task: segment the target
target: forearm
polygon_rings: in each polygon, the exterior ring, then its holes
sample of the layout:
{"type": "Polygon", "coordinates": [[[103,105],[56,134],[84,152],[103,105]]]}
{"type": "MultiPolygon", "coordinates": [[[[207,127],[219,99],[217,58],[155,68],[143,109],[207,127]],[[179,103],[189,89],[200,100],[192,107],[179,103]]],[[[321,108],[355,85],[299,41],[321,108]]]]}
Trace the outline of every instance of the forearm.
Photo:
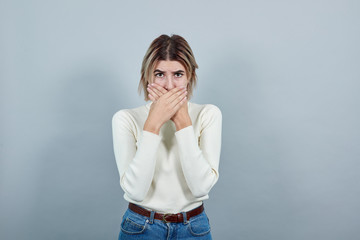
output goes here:
{"type": "MultiPolygon", "coordinates": [[[[179,148],[180,156],[180,160],[184,175],[188,186],[191,191],[195,197],[201,197],[207,195],[210,190],[218,179],[217,164],[212,164],[208,159],[206,159],[210,157],[199,148],[197,139],[194,133],[192,125],[176,133],[179,148]]],[[[217,150],[215,148],[220,148],[217,145],[213,150],[217,150]]],[[[219,156],[213,156],[215,160],[219,156]]]]}
{"type": "Polygon", "coordinates": [[[174,118],[174,123],[176,127],[176,131],[178,131],[182,129],[191,125],[192,125],[192,122],[190,116],[187,114],[185,115],[180,116],[175,119],[174,118]]]}
{"type": "Polygon", "coordinates": [[[135,132],[132,128],[133,119],[126,110],[117,112],[113,117],[112,122],[113,144],[116,162],[120,177],[120,185],[127,195],[132,199],[136,201],[141,201],[145,198],[152,181],[155,169],[157,152],[161,141],[161,136],[153,133],[151,131],[143,130],[137,139],[135,136],[135,132]]]}
{"type": "Polygon", "coordinates": [[[151,184],[155,170],[157,149],[160,143],[161,138],[151,132],[143,131],[142,134],[141,139],[139,139],[139,145],[135,155],[133,159],[129,164],[124,172],[121,177],[120,183],[125,192],[129,195],[129,197],[137,201],[142,201],[145,197],[151,184]]]}
{"type": "Polygon", "coordinates": [[[151,132],[155,134],[159,135],[160,130],[161,126],[161,124],[155,122],[148,118],[145,123],[143,129],[145,131],[151,132]]]}
{"type": "Polygon", "coordinates": [[[192,125],[183,128],[176,132],[175,133],[178,144],[181,165],[188,186],[195,197],[201,197],[207,194],[218,180],[219,176],[218,170],[221,150],[221,139],[222,117],[220,109],[214,105],[208,105],[203,110],[198,117],[201,124],[200,136],[196,136],[194,128],[192,125]]]}

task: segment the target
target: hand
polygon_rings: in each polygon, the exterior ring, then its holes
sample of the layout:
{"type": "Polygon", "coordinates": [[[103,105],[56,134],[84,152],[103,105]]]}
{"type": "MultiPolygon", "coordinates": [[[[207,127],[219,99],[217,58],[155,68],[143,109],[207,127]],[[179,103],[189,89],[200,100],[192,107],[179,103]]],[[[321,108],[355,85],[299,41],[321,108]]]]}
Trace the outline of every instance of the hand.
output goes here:
{"type": "MultiPolygon", "coordinates": [[[[175,124],[178,130],[182,128],[187,126],[192,125],[190,117],[188,113],[188,100],[186,99],[185,98],[184,102],[176,113],[170,118],[175,124]]],[[[159,85],[155,83],[152,85],[154,86],[148,85],[149,98],[154,102],[155,101],[168,92],[166,89],[159,85]]]]}
{"type": "MultiPolygon", "coordinates": [[[[163,95],[168,92],[167,90],[158,84],[154,83],[151,85],[149,84],[147,89],[149,93],[149,97],[153,102],[160,98],[163,95]]],[[[180,108],[170,119],[175,122],[177,118],[178,118],[188,112],[187,105],[187,98],[184,103],[180,108]]]]}
{"type": "Polygon", "coordinates": [[[159,99],[162,95],[168,92],[166,89],[159,85],[155,83],[152,84],[154,85],[149,84],[147,88],[148,92],[149,92],[149,96],[150,100],[154,102],[155,101],[159,99]]]}
{"type": "Polygon", "coordinates": [[[166,92],[163,91],[161,96],[157,95],[157,99],[153,98],[149,96],[153,101],[153,102],[150,108],[149,114],[144,126],[144,130],[147,130],[159,134],[159,131],[162,125],[172,117],[180,108],[184,103],[186,99],[186,95],[187,93],[186,88],[180,88],[178,87],[166,92]]]}

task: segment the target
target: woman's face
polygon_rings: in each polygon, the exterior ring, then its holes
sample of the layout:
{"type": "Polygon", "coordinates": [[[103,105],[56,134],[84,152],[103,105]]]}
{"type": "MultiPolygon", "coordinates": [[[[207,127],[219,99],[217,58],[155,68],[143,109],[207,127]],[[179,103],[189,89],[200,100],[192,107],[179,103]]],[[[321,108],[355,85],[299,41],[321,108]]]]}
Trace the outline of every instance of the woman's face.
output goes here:
{"type": "Polygon", "coordinates": [[[153,82],[158,84],[167,90],[170,90],[176,87],[179,87],[186,86],[188,82],[188,77],[186,73],[186,71],[184,67],[179,61],[160,60],[154,69],[153,76],[153,82]]]}

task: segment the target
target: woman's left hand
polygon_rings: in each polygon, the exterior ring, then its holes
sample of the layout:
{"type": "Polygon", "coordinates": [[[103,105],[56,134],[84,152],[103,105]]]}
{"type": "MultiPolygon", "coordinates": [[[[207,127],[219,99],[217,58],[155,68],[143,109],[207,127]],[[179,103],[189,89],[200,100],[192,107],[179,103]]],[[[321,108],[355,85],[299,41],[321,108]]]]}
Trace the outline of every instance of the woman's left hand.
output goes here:
{"type": "MultiPolygon", "coordinates": [[[[173,115],[171,119],[175,124],[177,128],[177,130],[179,130],[187,126],[192,125],[190,117],[188,111],[188,99],[186,99],[184,103],[174,115],[173,115]]],[[[149,84],[147,89],[150,95],[150,97],[149,95],[150,100],[155,101],[159,98],[164,94],[167,93],[167,90],[161,86],[155,83],[152,85],[149,84]]]]}

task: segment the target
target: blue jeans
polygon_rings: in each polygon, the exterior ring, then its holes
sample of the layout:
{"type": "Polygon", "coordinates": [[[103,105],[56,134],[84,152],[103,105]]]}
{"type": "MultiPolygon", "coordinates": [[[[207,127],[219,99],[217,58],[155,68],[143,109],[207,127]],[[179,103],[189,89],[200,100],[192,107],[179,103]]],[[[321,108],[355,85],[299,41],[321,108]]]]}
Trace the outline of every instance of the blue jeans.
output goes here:
{"type": "Polygon", "coordinates": [[[205,212],[205,210],[200,214],[189,219],[187,219],[183,212],[184,217],[184,221],[179,223],[165,222],[161,220],[154,219],[154,210],[149,218],[134,212],[128,208],[124,214],[122,220],[121,225],[121,229],[119,235],[119,240],[126,239],[148,239],[152,240],[171,239],[192,239],[207,240],[212,239],[211,234],[211,230],[209,220],[205,212]]]}

